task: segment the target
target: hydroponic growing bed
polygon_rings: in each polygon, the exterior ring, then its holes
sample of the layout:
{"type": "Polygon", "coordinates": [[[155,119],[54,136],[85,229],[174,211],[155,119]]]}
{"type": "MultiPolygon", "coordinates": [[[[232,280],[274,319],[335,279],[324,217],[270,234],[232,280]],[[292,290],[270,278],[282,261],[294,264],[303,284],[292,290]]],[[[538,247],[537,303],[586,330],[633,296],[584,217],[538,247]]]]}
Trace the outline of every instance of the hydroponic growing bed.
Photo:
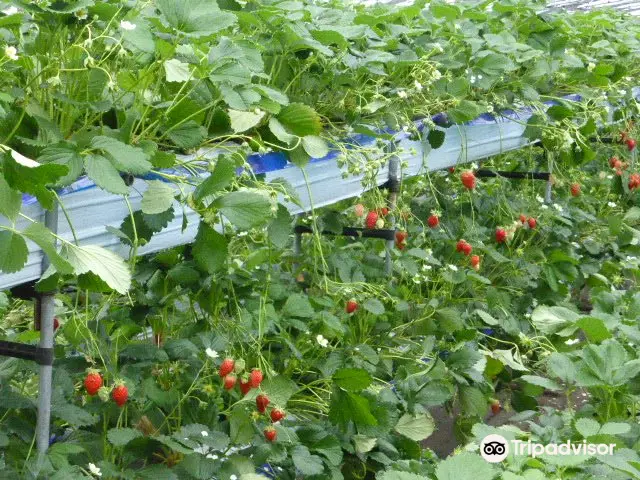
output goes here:
{"type": "Polygon", "coordinates": [[[337,479],[417,480],[588,478],[640,479],[638,271],[640,173],[636,164],[640,25],[630,16],[610,10],[569,13],[551,4],[518,0],[359,5],[313,2],[247,2],[199,0],[118,3],[84,1],[4,3],[0,20],[2,39],[0,106],[0,289],[37,282],[0,295],[0,402],[0,478],[337,479]],[[456,437],[445,448],[438,444],[444,436],[456,437]],[[572,455],[557,454],[566,443],[572,455]]]}

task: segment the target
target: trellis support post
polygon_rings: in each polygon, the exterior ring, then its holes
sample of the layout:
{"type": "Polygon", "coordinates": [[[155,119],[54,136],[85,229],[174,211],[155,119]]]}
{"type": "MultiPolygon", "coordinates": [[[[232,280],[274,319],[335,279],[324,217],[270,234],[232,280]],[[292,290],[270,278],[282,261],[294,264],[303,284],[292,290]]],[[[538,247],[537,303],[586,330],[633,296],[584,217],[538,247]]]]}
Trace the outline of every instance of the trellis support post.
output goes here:
{"type": "MultiPolygon", "coordinates": [[[[389,160],[389,169],[387,185],[389,194],[389,209],[391,213],[389,219],[391,228],[395,230],[396,222],[394,212],[397,202],[397,198],[400,188],[400,160],[396,152],[396,144],[391,140],[388,145],[387,151],[392,154],[389,160]]],[[[395,238],[386,241],[385,263],[385,272],[387,276],[392,276],[392,262],[391,253],[394,247],[395,238]]]]}
{"type": "MultiPolygon", "coordinates": [[[[37,450],[41,458],[49,448],[52,387],[52,370],[53,360],[55,299],[54,292],[48,292],[41,295],[36,301],[37,315],[40,321],[40,338],[39,347],[42,351],[50,352],[48,361],[41,361],[39,371],[39,387],[36,438],[37,450]]],[[[56,202],[51,210],[45,212],[45,227],[57,234],[58,218],[58,206],[56,202]]],[[[43,256],[42,267],[43,274],[49,266],[49,259],[43,256]]]]}

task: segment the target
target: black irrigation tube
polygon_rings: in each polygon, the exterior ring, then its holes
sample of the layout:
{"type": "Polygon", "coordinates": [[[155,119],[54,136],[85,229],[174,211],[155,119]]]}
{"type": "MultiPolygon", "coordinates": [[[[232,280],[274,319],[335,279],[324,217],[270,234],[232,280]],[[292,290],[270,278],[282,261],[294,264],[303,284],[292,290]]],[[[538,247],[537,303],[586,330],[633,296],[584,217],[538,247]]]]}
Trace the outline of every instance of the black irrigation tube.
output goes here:
{"type": "Polygon", "coordinates": [[[548,181],[550,178],[550,172],[524,172],[502,171],[496,171],[480,169],[482,170],[476,170],[475,175],[478,177],[483,178],[502,177],[512,179],[520,179],[541,180],[548,181]]]}
{"type": "MultiPolygon", "coordinates": [[[[388,240],[395,240],[395,230],[385,229],[367,229],[356,227],[344,227],[341,233],[338,233],[330,231],[323,231],[321,234],[331,236],[344,236],[353,237],[372,238],[388,240]]],[[[302,225],[298,225],[294,227],[294,233],[298,234],[313,233],[313,230],[309,227],[302,225]]]]}
{"type": "Polygon", "coordinates": [[[54,355],[54,348],[43,348],[38,346],[6,341],[0,341],[0,355],[27,360],[33,361],[41,365],[53,365],[54,355]]]}

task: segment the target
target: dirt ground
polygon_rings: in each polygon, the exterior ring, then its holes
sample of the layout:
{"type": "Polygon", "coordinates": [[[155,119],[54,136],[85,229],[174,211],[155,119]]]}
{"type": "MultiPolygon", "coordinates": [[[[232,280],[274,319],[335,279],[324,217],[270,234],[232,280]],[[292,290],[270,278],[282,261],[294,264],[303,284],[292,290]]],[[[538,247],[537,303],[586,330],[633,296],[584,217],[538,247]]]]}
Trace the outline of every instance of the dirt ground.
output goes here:
{"type": "MultiPolygon", "coordinates": [[[[424,442],[424,446],[433,450],[440,458],[444,458],[451,454],[459,444],[455,434],[454,423],[456,412],[452,415],[447,412],[444,407],[434,407],[430,411],[436,424],[436,431],[424,442]]],[[[541,396],[537,398],[540,407],[550,407],[562,410],[568,406],[565,395],[557,395],[552,392],[546,392],[541,396]]],[[[518,412],[503,410],[496,415],[491,414],[489,407],[487,407],[488,413],[484,420],[486,424],[494,426],[499,426],[511,423],[510,419],[518,412]]],[[[588,394],[583,391],[577,391],[572,396],[572,407],[577,410],[588,401],[588,394]]],[[[525,431],[523,424],[513,423],[525,431]]]]}

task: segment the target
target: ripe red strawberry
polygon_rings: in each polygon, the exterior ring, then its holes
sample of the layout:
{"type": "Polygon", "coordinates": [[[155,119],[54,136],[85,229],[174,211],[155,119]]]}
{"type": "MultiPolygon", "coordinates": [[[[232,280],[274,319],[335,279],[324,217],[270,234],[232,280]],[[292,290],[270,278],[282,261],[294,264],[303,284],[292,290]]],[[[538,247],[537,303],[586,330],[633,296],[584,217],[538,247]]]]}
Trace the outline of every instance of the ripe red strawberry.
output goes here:
{"type": "Polygon", "coordinates": [[[437,215],[433,214],[428,217],[427,221],[430,228],[436,228],[439,224],[439,218],[437,215]]]}
{"type": "Polygon", "coordinates": [[[357,204],[354,208],[354,212],[357,217],[362,217],[364,214],[365,209],[363,204],[357,204]]]}
{"type": "Polygon", "coordinates": [[[237,380],[236,376],[232,374],[231,374],[224,376],[224,389],[229,390],[233,389],[236,384],[237,380]]]}
{"type": "Polygon", "coordinates": [[[537,221],[535,218],[531,217],[528,220],[528,224],[530,229],[535,229],[537,225],[537,221]]]}
{"type": "Polygon", "coordinates": [[[407,232],[401,231],[397,231],[395,234],[395,243],[397,248],[401,250],[405,248],[406,244],[406,240],[408,236],[407,232]]]}
{"type": "Polygon", "coordinates": [[[527,220],[527,218],[524,214],[520,214],[519,216],[520,222],[524,224],[527,220]]]}
{"type": "Polygon", "coordinates": [[[345,306],[346,313],[350,314],[356,311],[358,307],[358,305],[356,301],[352,299],[346,302],[346,308],[345,306]]]}
{"type": "Polygon", "coordinates": [[[270,400],[267,395],[263,394],[259,394],[256,398],[256,407],[259,413],[265,413],[267,407],[270,402],[270,400]]]}
{"type": "Polygon", "coordinates": [[[573,183],[572,185],[571,183],[570,189],[571,195],[575,197],[579,196],[581,192],[581,185],[578,183],[573,183]]]}
{"type": "Polygon", "coordinates": [[[629,181],[628,186],[630,190],[633,190],[639,187],[640,187],[640,174],[636,173],[632,173],[629,178],[629,181]]]}
{"type": "Polygon", "coordinates": [[[469,256],[470,255],[472,251],[472,246],[468,243],[466,243],[463,245],[462,252],[465,256],[469,256]]]}
{"type": "Polygon", "coordinates": [[[235,361],[231,358],[225,358],[222,363],[220,367],[219,372],[220,377],[226,377],[227,375],[233,371],[235,365],[235,361]]]}
{"type": "Polygon", "coordinates": [[[270,417],[273,423],[279,422],[281,420],[286,416],[285,412],[281,409],[276,407],[277,408],[272,409],[270,413],[270,417]]]}
{"type": "Polygon", "coordinates": [[[367,215],[365,222],[366,227],[370,229],[374,229],[378,220],[378,214],[374,211],[370,211],[367,215]]]}
{"type": "Polygon", "coordinates": [[[463,184],[466,188],[470,190],[475,188],[476,186],[476,179],[475,175],[472,171],[468,170],[463,172],[462,173],[460,177],[463,184]]]}
{"type": "Polygon", "coordinates": [[[111,393],[112,398],[117,405],[121,407],[127,402],[128,398],[128,391],[127,387],[123,384],[117,384],[113,389],[111,393]]]}
{"type": "Polygon", "coordinates": [[[463,239],[461,239],[457,242],[456,247],[456,251],[458,252],[462,252],[465,244],[468,243],[463,239]]]}
{"type": "Polygon", "coordinates": [[[502,228],[497,228],[495,232],[495,238],[497,243],[504,243],[506,239],[507,235],[506,231],[502,228]]]}
{"type": "Polygon", "coordinates": [[[381,210],[381,214],[384,216],[387,216],[389,212],[389,209],[387,207],[383,207],[381,210]]]}
{"type": "Polygon", "coordinates": [[[243,396],[244,396],[252,389],[250,381],[247,379],[246,381],[241,379],[240,382],[240,389],[243,396]]]}
{"type": "Polygon", "coordinates": [[[635,139],[630,138],[626,140],[626,144],[629,151],[633,151],[636,147],[637,143],[635,139]]]}
{"type": "Polygon", "coordinates": [[[501,405],[498,399],[493,399],[490,404],[493,415],[497,415],[501,410],[501,405]]]}
{"type": "Polygon", "coordinates": [[[260,369],[253,369],[250,374],[249,378],[249,382],[252,388],[258,388],[260,385],[263,379],[263,375],[260,369]]]}
{"type": "Polygon", "coordinates": [[[55,332],[59,327],[60,325],[59,319],[56,317],[54,317],[53,322],[53,326],[55,332]]]}
{"type": "Polygon", "coordinates": [[[276,429],[270,426],[265,428],[263,432],[264,434],[265,439],[269,442],[273,442],[277,439],[277,434],[276,429]]]}
{"type": "Polygon", "coordinates": [[[99,372],[95,370],[89,370],[84,380],[84,384],[86,392],[91,396],[95,395],[102,386],[103,384],[103,379],[99,372]]]}
{"type": "Polygon", "coordinates": [[[614,156],[609,159],[609,164],[611,168],[616,168],[618,167],[616,166],[620,164],[620,160],[615,156],[614,156]]]}
{"type": "Polygon", "coordinates": [[[455,167],[449,167],[448,169],[449,173],[453,174],[455,171],[455,167]]]}
{"type": "Polygon", "coordinates": [[[479,270],[480,266],[480,257],[477,255],[472,255],[470,259],[471,266],[476,270],[479,270]]]}

